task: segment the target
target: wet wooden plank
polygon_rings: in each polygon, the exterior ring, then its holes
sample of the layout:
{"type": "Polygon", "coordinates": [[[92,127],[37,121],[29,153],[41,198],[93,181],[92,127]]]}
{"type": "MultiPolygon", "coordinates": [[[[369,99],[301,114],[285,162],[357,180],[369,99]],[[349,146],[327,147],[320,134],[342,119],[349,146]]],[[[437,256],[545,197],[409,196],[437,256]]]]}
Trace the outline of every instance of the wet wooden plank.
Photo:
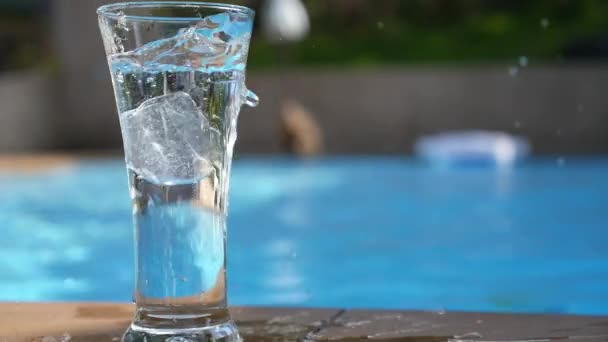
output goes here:
{"type": "Polygon", "coordinates": [[[330,325],[312,336],[316,340],[324,340],[357,341],[369,339],[384,341],[396,341],[409,338],[418,341],[438,341],[451,339],[464,340],[498,341],[575,339],[589,341],[593,340],[608,341],[608,317],[575,316],[557,315],[529,315],[464,313],[426,312],[398,312],[364,311],[355,310],[346,312],[340,316],[330,325]]]}
{"type": "Polygon", "coordinates": [[[331,321],[339,312],[339,310],[327,309],[301,309],[279,308],[231,308],[230,312],[246,342],[267,341],[300,341],[305,340],[307,336],[318,331],[324,326],[328,325],[331,321]]]}
{"type": "Polygon", "coordinates": [[[46,336],[56,336],[60,342],[59,336],[84,337],[90,337],[97,341],[110,341],[121,336],[131,320],[133,314],[132,305],[114,304],[63,304],[3,303],[0,307],[0,341],[36,341],[46,336]]]}
{"type": "MultiPolygon", "coordinates": [[[[525,340],[546,341],[608,342],[608,317],[549,315],[524,315],[428,312],[373,311],[320,309],[257,308],[231,308],[232,314],[247,342],[272,341],[386,341],[438,342],[443,341],[521,341],[525,340]]],[[[49,304],[29,303],[2,303],[0,307],[0,342],[7,342],[52,342],[79,342],[118,341],[131,320],[134,307],[128,304],[61,303],[49,304]]]]}
{"type": "MultiPolygon", "coordinates": [[[[34,303],[2,303],[0,307],[0,342],[42,341],[47,342],[62,342],[68,338],[70,342],[118,341],[130,322],[133,314],[134,306],[129,304],[61,303],[44,304],[34,303]]],[[[313,309],[257,308],[231,308],[231,313],[245,339],[252,342],[259,341],[295,341],[304,339],[306,335],[310,334],[329,322],[330,318],[336,314],[337,310],[313,309]]]]}

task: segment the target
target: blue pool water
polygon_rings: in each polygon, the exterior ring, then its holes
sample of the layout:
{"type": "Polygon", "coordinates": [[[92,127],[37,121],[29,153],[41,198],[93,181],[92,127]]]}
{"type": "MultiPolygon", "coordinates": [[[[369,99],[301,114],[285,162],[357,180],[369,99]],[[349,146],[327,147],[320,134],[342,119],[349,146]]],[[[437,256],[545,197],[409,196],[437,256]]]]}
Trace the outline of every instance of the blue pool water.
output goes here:
{"type": "MultiPolygon", "coordinates": [[[[311,161],[260,158],[238,160],[234,166],[229,223],[229,299],[232,304],[337,307],[608,314],[608,158],[531,161],[507,173],[481,168],[438,170],[412,160],[385,158],[342,158],[311,161]]],[[[124,165],[117,161],[98,161],[36,173],[0,173],[0,213],[3,237],[0,241],[0,300],[48,301],[71,300],[130,301],[133,282],[131,218],[124,165]]]]}

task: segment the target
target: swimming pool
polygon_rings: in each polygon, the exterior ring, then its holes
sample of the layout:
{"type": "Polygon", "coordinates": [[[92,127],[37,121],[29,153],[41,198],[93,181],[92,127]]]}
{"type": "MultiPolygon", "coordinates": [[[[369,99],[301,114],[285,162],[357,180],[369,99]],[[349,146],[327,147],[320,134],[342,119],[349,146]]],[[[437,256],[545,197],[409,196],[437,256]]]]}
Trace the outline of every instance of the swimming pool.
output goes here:
{"type": "MultiPolygon", "coordinates": [[[[361,157],[302,161],[280,158],[247,158],[236,161],[233,174],[229,224],[229,300],[232,305],[258,305],[412,309],[599,314],[608,314],[608,158],[536,159],[505,173],[486,168],[434,169],[410,159],[361,157]]],[[[131,216],[123,163],[102,160],[30,174],[1,173],[0,212],[4,239],[0,240],[0,300],[39,301],[130,301],[133,281],[131,216]]]]}

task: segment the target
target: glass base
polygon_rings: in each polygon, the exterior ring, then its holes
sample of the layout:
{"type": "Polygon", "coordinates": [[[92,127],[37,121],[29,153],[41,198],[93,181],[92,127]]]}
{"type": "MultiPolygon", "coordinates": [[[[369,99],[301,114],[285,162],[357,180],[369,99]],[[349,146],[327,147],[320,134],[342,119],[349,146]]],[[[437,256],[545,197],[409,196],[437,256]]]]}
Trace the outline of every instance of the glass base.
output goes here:
{"type": "Polygon", "coordinates": [[[177,329],[156,329],[139,327],[133,324],[125,334],[122,339],[123,342],[243,342],[233,321],[228,321],[218,325],[199,328],[177,329]]]}

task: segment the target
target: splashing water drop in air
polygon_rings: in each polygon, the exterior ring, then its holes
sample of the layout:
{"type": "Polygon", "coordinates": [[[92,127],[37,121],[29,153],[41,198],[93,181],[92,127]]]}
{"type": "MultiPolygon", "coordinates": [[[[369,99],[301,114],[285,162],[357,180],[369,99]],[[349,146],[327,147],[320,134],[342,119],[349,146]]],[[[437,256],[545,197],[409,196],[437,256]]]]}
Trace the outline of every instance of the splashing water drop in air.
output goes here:
{"type": "Polygon", "coordinates": [[[126,22],[126,17],[124,12],[122,11],[118,11],[117,14],[117,25],[121,28],[125,29],[127,27],[126,22]]]}
{"type": "Polygon", "coordinates": [[[547,29],[549,27],[550,23],[548,19],[549,18],[542,18],[540,21],[540,25],[542,29],[547,29]]]}
{"type": "Polygon", "coordinates": [[[520,67],[527,67],[529,62],[527,57],[525,56],[520,56],[518,59],[518,63],[520,67]]]}

